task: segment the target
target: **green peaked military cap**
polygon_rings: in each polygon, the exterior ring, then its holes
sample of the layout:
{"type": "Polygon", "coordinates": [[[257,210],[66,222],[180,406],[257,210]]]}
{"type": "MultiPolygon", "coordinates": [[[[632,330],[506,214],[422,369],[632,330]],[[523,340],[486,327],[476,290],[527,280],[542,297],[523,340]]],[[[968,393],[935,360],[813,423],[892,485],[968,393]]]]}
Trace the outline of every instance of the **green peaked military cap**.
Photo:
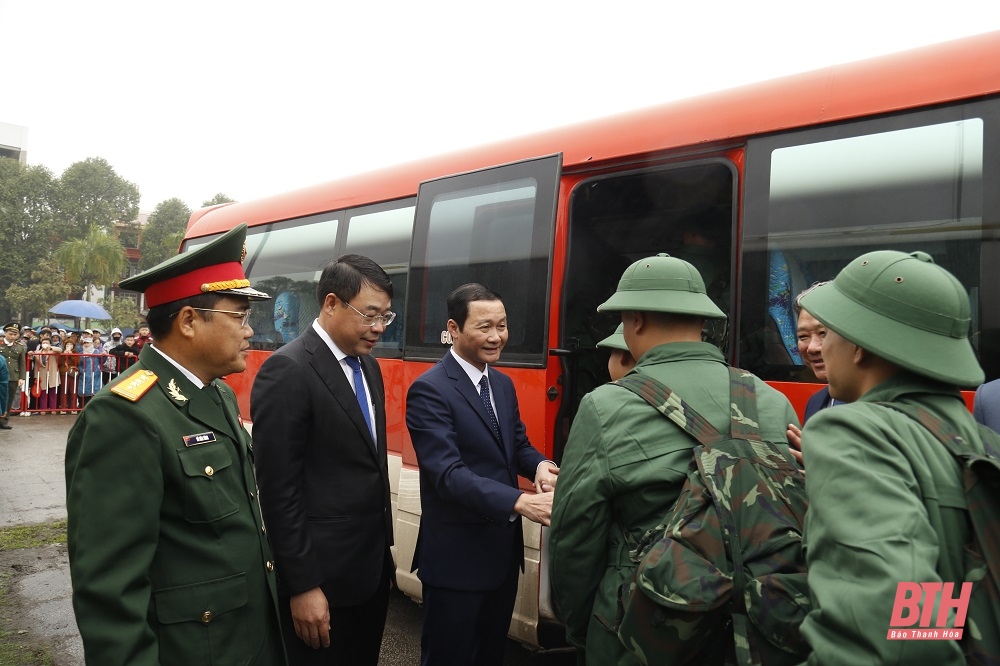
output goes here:
{"type": "Polygon", "coordinates": [[[20,333],[21,329],[20,324],[16,322],[10,322],[4,325],[3,330],[5,333],[11,331],[20,333]]]}
{"type": "Polygon", "coordinates": [[[717,307],[707,295],[703,278],[692,264],[664,253],[639,260],[625,270],[619,282],[616,292],[605,302],[598,307],[598,311],[643,311],[693,315],[709,318],[725,319],[726,315],[717,307]]]}
{"type": "Polygon", "coordinates": [[[983,383],[984,376],[969,339],[971,320],[969,298],[961,282],[924,252],[903,253],[898,251],[885,250],[864,254],[848,264],[832,282],[817,287],[802,297],[801,306],[820,322],[846,339],[878,356],[917,374],[957,386],[972,387],[983,383]]]}
{"type": "Polygon", "coordinates": [[[184,253],[179,254],[137,275],[120,282],[122,288],[145,293],[147,305],[151,308],[166,303],[206,293],[244,296],[254,300],[270,299],[270,295],[252,288],[242,268],[242,263],[245,253],[246,224],[240,224],[228,232],[206,244],[184,253]]]}
{"type": "Polygon", "coordinates": [[[629,351],[624,338],[623,332],[624,328],[624,324],[619,324],[614,333],[598,342],[596,346],[600,348],[605,348],[625,351],[629,351]]]}

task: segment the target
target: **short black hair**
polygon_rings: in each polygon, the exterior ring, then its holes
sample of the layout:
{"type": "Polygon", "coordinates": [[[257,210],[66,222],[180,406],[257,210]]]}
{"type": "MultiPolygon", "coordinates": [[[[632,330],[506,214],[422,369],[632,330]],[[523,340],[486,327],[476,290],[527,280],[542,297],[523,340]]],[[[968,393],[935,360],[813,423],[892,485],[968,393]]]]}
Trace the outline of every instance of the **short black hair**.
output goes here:
{"type": "Polygon", "coordinates": [[[357,295],[365,283],[387,294],[391,300],[393,296],[393,285],[388,275],[379,264],[367,257],[355,254],[347,254],[330,263],[324,268],[317,286],[317,297],[320,308],[322,307],[328,294],[333,293],[341,300],[350,301],[357,295]]]}
{"type": "Polygon", "coordinates": [[[471,301],[502,301],[501,296],[496,292],[478,283],[467,283],[454,290],[447,298],[447,309],[449,319],[454,320],[461,331],[468,316],[468,306],[471,301]]]}
{"type": "MultiPolygon", "coordinates": [[[[147,314],[147,323],[140,324],[139,328],[148,327],[153,338],[166,338],[171,330],[173,316],[185,307],[212,309],[223,299],[223,295],[216,293],[205,293],[187,298],[169,302],[151,308],[147,314]]],[[[211,319],[212,313],[204,312],[202,314],[206,320],[211,319]]]]}

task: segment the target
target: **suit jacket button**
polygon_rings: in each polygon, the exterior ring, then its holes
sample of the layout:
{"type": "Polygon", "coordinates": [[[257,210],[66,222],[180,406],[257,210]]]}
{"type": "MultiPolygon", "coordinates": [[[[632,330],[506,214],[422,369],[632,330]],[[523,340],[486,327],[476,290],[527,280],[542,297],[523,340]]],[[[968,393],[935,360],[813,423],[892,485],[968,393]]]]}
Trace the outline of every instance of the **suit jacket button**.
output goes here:
{"type": "Polygon", "coordinates": [[[273,572],[274,570],[274,565],[272,561],[267,561],[266,564],[266,568],[268,572],[273,572]]]}
{"type": "Polygon", "coordinates": [[[214,475],[214,468],[211,466],[206,466],[204,470],[205,475],[210,477],[214,475]]]}
{"type": "Polygon", "coordinates": [[[204,611],[201,616],[201,622],[206,624],[210,622],[214,617],[211,611],[204,611]]]}

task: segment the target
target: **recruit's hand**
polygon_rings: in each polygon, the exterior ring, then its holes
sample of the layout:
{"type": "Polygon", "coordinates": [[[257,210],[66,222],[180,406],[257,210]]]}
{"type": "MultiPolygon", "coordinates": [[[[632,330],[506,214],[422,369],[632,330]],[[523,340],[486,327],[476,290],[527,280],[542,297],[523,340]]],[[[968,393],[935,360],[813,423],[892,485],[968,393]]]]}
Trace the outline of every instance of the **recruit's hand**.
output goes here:
{"type": "Polygon", "coordinates": [[[544,461],[537,467],[534,483],[536,491],[540,493],[550,492],[554,491],[559,471],[559,467],[548,461],[544,461]]]}
{"type": "Polygon", "coordinates": [[[536,494],[521,493],[513,508],[514,512],[528,519],[546,526],[550,525],[553,493],[547,491],[546,493],[536,494]]]}
{"type": "Polygon", "coordinates": [[[801,430],[796,424],[789,424],[786,434],[789,444],[791,454],[801,466],[803,463],[803,457],[801,451],[801,430]]]}
{"type": "Polygon", "coordinates": [[[291,597],[290,606],[296,635],[308,645],[314,649],[318,649],[321,645],[325,648],[330,646],[330,617],[328,601],[321,588],[317,587],[307,591],[291,597]]]}

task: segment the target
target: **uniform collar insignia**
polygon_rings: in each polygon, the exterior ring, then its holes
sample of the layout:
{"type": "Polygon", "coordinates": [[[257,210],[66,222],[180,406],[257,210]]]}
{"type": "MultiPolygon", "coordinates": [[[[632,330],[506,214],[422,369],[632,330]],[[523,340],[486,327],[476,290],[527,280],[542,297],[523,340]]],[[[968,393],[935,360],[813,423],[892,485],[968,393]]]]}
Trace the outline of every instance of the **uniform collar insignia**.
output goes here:
{"type": "Polygon", "coordinates": [[[180,403],[184,403],[188,401],[188,398],[182,394],[179,388],[176,384],[174,379],[171,379],[167,386],[167,391],[171,398],[180,403]]]}

